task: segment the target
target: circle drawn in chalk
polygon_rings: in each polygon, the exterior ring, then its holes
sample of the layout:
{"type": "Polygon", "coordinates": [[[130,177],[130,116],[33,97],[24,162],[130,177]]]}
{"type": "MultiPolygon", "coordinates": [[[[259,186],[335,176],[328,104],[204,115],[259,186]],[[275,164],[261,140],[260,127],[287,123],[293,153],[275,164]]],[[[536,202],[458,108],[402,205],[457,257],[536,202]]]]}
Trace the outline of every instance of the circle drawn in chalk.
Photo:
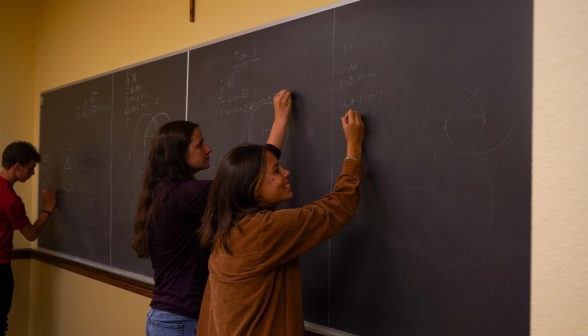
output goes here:
{"type": "Polygon", "coordinates": [[[513,96],[504,88],[497,86],[488,86],[474,92],[464,87],[453,87],[443,90],[436,95],[430,103],[426,113],[426,131],[428,140],[432,148],[439,154],[449,156],[464,154],[484,154],[494,150],[503,145],[512,132],[516,121],[516,106],[513,96]]]}
{"type": "Polygon", "coordinates": [[[252,143],[265,143],[270,132],[272,127],[274,111],[273,107],[273,103],[268,101],[260,104],[253,112],[249,124],[247,142],[252,143]]]}
{"type": "Polygon", "coordinates": [[[64,156],[63,172],[62,181],[62,186],[64,190],[68,192],[72,192],[74,188],[76,179],[76,164],[77,164],[76,160],[75,153],[72,149],[68,148],[64,156]]]}
{"type": "Polygon", "coordinates": [[[133,155],[135,168],[139,173],[143,173],[145,171],[145,167],[149,154],[153,140],[155,137],[158,129],[164,124],[171,121],[171,118],[165,113],[160,113],[154,116],[147,113],[142,115],[137,123],[133,141],[133,155]]]}

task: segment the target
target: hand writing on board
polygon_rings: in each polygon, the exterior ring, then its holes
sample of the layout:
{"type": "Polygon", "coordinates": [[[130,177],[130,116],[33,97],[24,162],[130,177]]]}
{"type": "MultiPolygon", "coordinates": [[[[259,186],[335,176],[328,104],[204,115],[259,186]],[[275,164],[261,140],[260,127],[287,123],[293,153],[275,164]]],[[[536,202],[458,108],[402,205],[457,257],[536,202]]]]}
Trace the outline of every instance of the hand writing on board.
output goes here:
{"type": "Polygon", "coordinates": [[[365,126],[359,113],[353,109],[349,109],[346,113],[341,119],[343,129],[347,143],[347,157],[351,157],[357,159],[361,159],[362,151],[362,145],[364,137],[365,126]]]}
{"type": "Polygon", "coordinates": [[[275,117],[275,121],[279,121],[287,123],[289,119],[291,113],[292,107],[292,97],[291,92],[285,89],[282,89],[275,95],[273,101],[274,105],[275,117]]]}
{"type": "Polygon", "coordinates": [[[291,92],[285,89],[282,89],[275,95],[273,100],[274,106],[274,120],[270,134],[266,143],[272,144],[281,150],[287,130],[287,125],[291,114],[292,106],[291,92]]]}
{"type": "Polygon", "coordinates": [[[56,193],[53,191],[48,189],[44,189],[42,195],[43,209],[49,211],[50,213],[53,209],[56,203],[56,193]]]}

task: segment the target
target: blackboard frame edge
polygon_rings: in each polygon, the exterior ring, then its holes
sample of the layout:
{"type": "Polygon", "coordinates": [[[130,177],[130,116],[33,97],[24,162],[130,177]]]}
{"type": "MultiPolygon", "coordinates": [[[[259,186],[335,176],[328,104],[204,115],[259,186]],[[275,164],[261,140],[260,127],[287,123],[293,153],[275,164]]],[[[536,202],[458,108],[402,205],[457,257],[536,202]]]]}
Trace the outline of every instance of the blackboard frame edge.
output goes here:
{"type": "Polygon", "coordinates": [[[148,283],[119,274],[116,274],[98,267],[63,257],[63,255],[57,255],[53,253],[48,253],[46,249],[39,249],[27,248],[25,249],[16,249],[12,251],[11,256],[12,260],[25,259],[32,259],[43,262],[50,265],[67,270],[80,275],[99,281],[152,299],[153,285],[148,283]]]}
{"type": "Polygon", "coordinates": [[[313,323],[306,321],[304,321],[305,329],[307,331],[307,335],[311,335],[332,336],[356,336],[358,335],[354,334],[349,333],[336,329],[331,328],[321,325],[313,323]]]}
{"type": "Polygon", "coordinates": [[[116,277],[120,277],[153,286],[154,282],[153,278],[151,277],[135,273],[111,266],[88,260],[42,247],[38,247],[32,250],[43,255],[50,256],[54,258],[58,258],[68,264],[71,262],[76,264],[86,266],[85,268],[89,268],[97,270],[99,272],[104,272],[112,275],[116,277]]]}
{"type": "MultiPolygon", "coordinates": [[[[149,298],[153,298],[153,285],[118,274],[113,273],[99,268],[47,252],[51,250],[44,249],[24,248],[22,249],[14,249],[11,253],[12,260],[32,259],[99,281],[149,298]]],[[[305,328],[307,336],[350,336],[354,335],[345,332],[304,321],[305,328]]]]}

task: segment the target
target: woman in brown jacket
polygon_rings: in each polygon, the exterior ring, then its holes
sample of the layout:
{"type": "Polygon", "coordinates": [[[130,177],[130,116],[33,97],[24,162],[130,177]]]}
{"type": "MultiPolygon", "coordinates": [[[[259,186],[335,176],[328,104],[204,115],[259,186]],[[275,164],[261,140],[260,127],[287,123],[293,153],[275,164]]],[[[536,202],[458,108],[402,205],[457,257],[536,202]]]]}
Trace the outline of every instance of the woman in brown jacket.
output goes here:
{"type": "Polygon", "coordinates": [[[364,128],[360,115],[355,110],[349,110],[341,120],[347,143],[347,156],[344,161],[342,171],[332,192],[315,202],[296,209],[274,210],[278,204],[291,198],[293,194],[288,178],[291,173],[278,163],[280,152],[275,146],[243,145],[235,148],[226,155],[220,165],[213,183],[200,231],[202,245],[212,249],[209,261],[209,279],[205,289],[198,329],[198,336],[215,335],[304,335],[302,303],[302,292],[299,256],[332,237],[346,225],[355,213],[359,198],[362,169],[361,159],[364,128]]]}

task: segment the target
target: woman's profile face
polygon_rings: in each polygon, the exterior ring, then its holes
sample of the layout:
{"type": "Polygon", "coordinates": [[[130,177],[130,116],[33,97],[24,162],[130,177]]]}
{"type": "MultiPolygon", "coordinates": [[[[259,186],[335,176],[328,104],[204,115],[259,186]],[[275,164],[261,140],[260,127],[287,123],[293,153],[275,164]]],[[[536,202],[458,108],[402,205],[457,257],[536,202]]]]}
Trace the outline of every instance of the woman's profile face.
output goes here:
{"type": "Polygon", "coordinates": [[[290,171],[289,171],[280,165],[278,160],[274,155],[267,151],[265,153],[266,161],[265,174],[262,178],[262,180],[256,192],[256,196],[259,202],[275,206],[282,202],[289,200],[293,197],[293,192],[290,185],[289,180],[290,171]]]}
{"type": "Polygon", "coordinates": [[[191,142],[188,147],[186,155],[186,161],[189,167],[195,170],[196,172],[202,170],[206,169],[210,167],[210,154],[212,150],[208,145],[204,143],[204,139],[199,127],[196,127],[191,137],[191,142]]]}

